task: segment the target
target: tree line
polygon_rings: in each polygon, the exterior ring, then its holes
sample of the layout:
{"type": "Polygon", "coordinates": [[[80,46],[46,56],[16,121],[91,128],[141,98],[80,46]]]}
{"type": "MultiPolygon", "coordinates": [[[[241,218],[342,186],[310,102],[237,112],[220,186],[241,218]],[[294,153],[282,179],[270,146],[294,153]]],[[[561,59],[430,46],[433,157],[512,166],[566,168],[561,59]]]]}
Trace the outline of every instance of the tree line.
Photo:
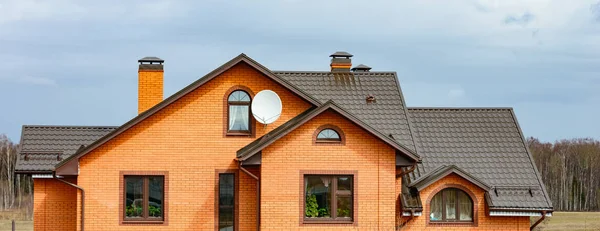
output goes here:
{"type": "MultiPolygon", "coordinates": [[[[527,144],[534,158],[537,167],[556,211],[600,211],[600,141],[589,138],[583,138],[557,141],[553,143],[543,142],[536,138],[527,138],[527,144]]],[[[13,143],[6,135],[0,134],[0,211],[18,211],[22,218],[32,219],[32,196],[33,186],[31,176],[14,174],[16,165],[18,144],[13,143]]]]}
{"type": "Polygon", "coordinates": [[[583,138],[557,141],[553,143],[544,142],[532,137],[527,139],[528,146],[534,158],[537,167],[556,211],[600,211],[600,141],[590,138],[583,138]]]}
{"type": "MultiPolygon", "coordinates": [[[[13,143],[6,135],[0,133],[0,212],[11,211],[11,218],[15,218],[15,214],[20,218],[31,219],[32,215],[32,183],[31,176],[22,175],[14,173],[16,165],[18,145],[13,143]]],[[[5,213],[0,213],[0,218],[2,218],[5,213]]]]}

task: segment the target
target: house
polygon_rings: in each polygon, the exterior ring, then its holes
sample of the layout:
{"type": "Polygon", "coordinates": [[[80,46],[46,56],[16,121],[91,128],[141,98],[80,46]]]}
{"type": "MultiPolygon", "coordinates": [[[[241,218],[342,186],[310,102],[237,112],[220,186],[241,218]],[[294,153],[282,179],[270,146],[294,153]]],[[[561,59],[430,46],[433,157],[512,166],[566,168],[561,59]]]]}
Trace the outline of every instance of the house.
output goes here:
{"type": "Polygon", "coordinates": [[[239,55],[171,96],[163,100],[163,59],[148,57],[139,60],[138,85],[138,116],[120,126],[23,126],[17,169],[19,174],[31,174],[34,179],[34,230],[407,230],[453,229],[458,230],[530,230],[530,216],[551,216],[553,208],[527,147],[512,108],[407,108],[396,72],[378,72],[362,64],[352,68],[351,55],[345,52],[335,52],[327,71],[272,71],[244,54],[239,55]],[[279,119],[268,125],[259,123],[252,115],[252,101],[263,89],[275,92],[283,103],[279,119]]]}

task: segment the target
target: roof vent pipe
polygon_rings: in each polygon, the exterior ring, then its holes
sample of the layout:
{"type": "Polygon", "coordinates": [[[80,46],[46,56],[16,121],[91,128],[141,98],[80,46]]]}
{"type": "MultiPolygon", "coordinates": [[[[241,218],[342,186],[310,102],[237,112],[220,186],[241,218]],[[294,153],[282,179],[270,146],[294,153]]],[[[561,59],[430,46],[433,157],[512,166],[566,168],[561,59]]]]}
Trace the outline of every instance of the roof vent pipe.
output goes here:
{"type": "Polygon", "coordinates": [[[351,71],[356,72],[369,72],[372,68],[363,64],[359,64],[359,65],[351,69],[351,71]]]}

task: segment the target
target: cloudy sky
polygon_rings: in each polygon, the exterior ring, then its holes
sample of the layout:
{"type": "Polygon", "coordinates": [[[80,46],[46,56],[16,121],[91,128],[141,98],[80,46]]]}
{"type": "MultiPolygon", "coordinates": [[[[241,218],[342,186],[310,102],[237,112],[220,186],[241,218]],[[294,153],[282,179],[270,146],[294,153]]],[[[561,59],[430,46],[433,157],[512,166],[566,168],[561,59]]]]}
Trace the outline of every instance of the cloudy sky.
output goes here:
{"type": "Polygon", "coordinates": [[[365,1],[305,1],[301,0],[269,1],[132,1],[0,0],[0,133],[6,133],[13,140],[18,141],[22,124],[99,125],[120,125],[135,116],[137,111],[137,59],[146,56],[157,56],[165,60],[165,96],[170,95],[242,52],[273,70],[329,70],[329,55],[339,49],[355,54],[353,62],[372,66],[374,71],[397,71],[408,106],[508,106],[514,108],[526,136],[535,136],[547,141],[576,137],[600,137],[600,0],[541,0],[365,1]]]}

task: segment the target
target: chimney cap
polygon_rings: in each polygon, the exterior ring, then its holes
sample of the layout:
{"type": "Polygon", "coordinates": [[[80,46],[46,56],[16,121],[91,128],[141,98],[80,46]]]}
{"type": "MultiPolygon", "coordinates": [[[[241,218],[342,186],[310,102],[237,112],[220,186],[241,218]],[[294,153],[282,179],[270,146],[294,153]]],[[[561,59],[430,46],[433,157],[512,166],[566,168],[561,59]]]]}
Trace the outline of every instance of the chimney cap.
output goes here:
{"type": "Polygon", "coordinates": [[[366,71],[364,72],[371,70],[369,69],[373,69],[372,68],[363,64],[359,64],[359,65],[352,68],[351,70],[354,71],[366,71]]]}
{"type": "Polygon", "coordinates": [[[336,53],[330,55],[330,57],[345,57],[350,58],[348,57],[353,57],[353,55],[349,53],[342,51],[339,51],[335,52],[336,53]]]}
{"type": "Polygon", "coordinates": [[[153,56],[149,56],[138,60],[138,62],[142,63],[143,62],[148,62],[152,64],[153,63],[162,63],[165,61],[157,57],[153,56]]]}

